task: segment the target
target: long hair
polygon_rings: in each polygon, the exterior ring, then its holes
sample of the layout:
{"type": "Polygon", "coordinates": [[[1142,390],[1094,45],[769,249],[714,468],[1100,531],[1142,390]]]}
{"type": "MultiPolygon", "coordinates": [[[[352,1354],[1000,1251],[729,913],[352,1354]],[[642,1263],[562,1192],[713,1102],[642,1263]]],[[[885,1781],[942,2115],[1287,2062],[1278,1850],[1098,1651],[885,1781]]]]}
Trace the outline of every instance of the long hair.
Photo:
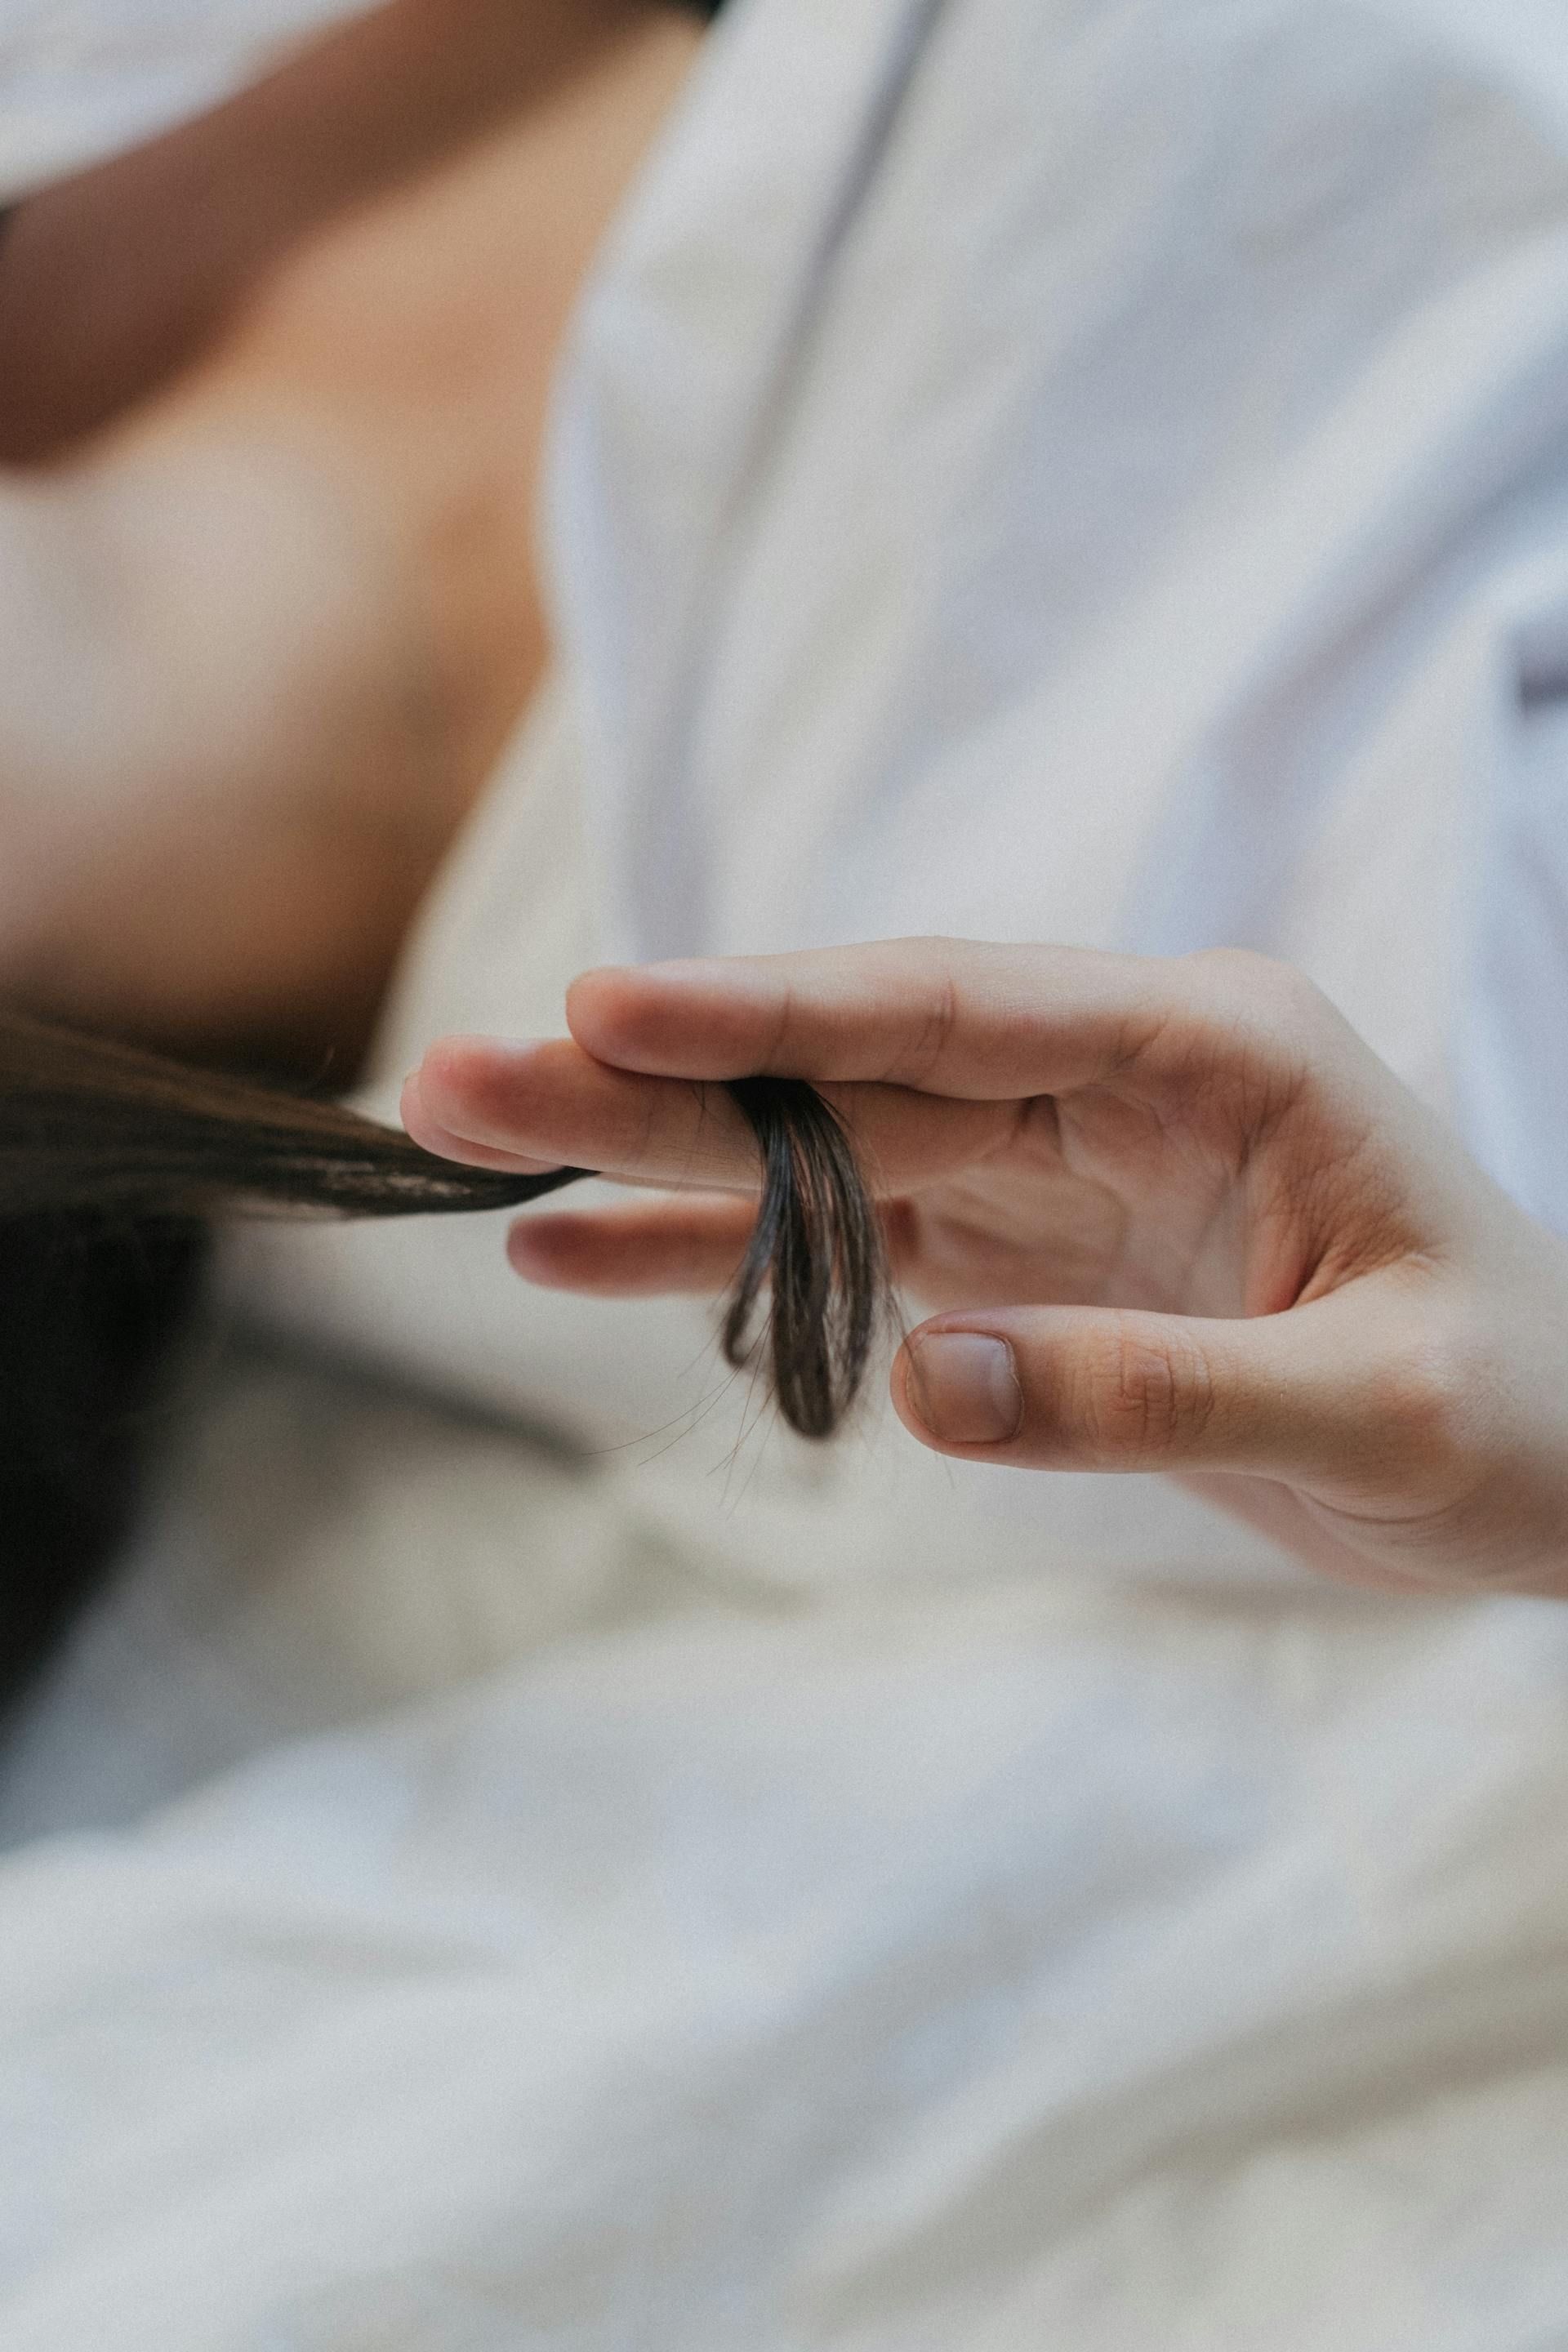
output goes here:
{"type": "MultiPolygon", "coordinates": [[[[237,1213],[385,1217],[490,1210],[532,1202],[589,1172],[570,1168],[526,1177],[473,1169],[428,1155],[408,1138],[329,1101],[289,1093],[20,1014],[0,1012],[0,1699],[31,1674],[100,1576],[132,1517],[147,1429],[172,1347],[197,1287],[210,1222],[237,1213]]],[[[868,1363],[886,1285],[879,1221],[841,1123],[813,1089],[795,1080],[743,1080],[730,1089],[758,1141],[761,1197],[757,1223],[722,1325],[723,1349],[731,1365],[750,1360],[760,1300],[770,1296],[762,1348],[783,1418],[805,1436],[827,1437],[849,1412],[868,1363]]]]}

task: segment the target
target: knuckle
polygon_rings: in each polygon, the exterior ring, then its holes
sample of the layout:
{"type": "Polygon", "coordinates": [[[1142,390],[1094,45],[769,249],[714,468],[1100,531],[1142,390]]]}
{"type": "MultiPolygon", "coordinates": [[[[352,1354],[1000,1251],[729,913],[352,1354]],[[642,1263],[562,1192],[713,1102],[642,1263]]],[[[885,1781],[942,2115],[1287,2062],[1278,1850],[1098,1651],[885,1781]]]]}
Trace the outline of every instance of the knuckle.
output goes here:
{"type": "Polygon", "coordinates": [[[932,1081],[945,1063],[961,1018],[961,998],[956,978],[941,959],[932,959],[938,974],[934,988],[927,979],[913,1003],[910,1018],[901,1022],[896,1046],[882,1074],[883,1082],[921,1088],[932,1081]]]}
{"type": "Polygon", "coordinates": [[[1395,1458],[1429,1475],[1463,1461],[1472,1449],[1478,1424],[1497,1385],[1496,1370],[1464,1333],[1450,1331],[1427,1334],[1399,1350],[1380,1374],[1373,1409],[1373,1423],[1395,1458]]]}
{"type": "Polygon", "coordinates": [[[1212,1384],[1202,1353],[1174,1334],[1154,1335],[1126,1322],[1097,1339],[1084,1361],[1079,1407],[1079,1425],[1092,1458],[1109,1465],[1130,1459],[1156,1462],[1173,1454],[1202,1433],[1215,1410],[1212,1384]]]}
{"type": "Polygon", "coordinates": [[[1317,1028],[1329,1003],[1316,984],[1297,967],[1258,951],[1240,948],[1205,950],[1188,960],[1210,1013],[1229,1021],[1239,1020],[1257,1034],[1292,1040],[1317,1028]]]}
{"type": "Polygon", "coordinates": [[[1315,983],[1295,967],[1249,950],[1216,950],[1190,960],[1201,968],[1196,976],[1199,1032],[1193,1044],[1199,1076],[1214,1076],[1209,1059],[1219,1041],[1225,1080],[1241,1136],[1254,1138],[1300,1097],[1327,1045],[1332,1008],[1315,983]]]}

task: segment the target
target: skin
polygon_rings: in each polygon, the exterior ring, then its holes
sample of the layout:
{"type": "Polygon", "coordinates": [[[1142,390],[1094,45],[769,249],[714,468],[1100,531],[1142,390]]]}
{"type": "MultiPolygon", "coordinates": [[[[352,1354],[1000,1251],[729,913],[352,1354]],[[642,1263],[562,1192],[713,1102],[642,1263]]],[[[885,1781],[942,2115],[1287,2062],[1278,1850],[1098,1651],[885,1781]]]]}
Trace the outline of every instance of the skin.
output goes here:
{"type": "Polygon", "coordinates": [[[21,206],[0,244],[0,463],[26,463],[54,456],[131,410],[211,347],[238,309],[332,221],[415,182],[484,137],[542,112],[659,10],[647,0],[389,0],[329,32],[221,105],[155,139],[42,190],[21,206]]]}
{"type": "Polygon", "coordinates": [[[587,973],[568,995],[569,1039],[523,1043],[454,1037],[433,1046],[405,1092],[405,1124],[427,1148],[486,1166],[589,1165],[637,1190],[625,1209],[531,1213],[510,1234],[511,1263],[532,1282],[606,1296],[723,1289],[742,1252],[754,1202],[755,1153],[719,1081],[758,1071],[811,1079],[846,1119],[880,1199],[897,1278],[932,1314],[898,1351],[891,1399],[910,1435],[942,1454],[1016,1467],[1177,1474],[1330,1576],[1439,1591],[1568,1593],[1568,1248],[1515,1208],[1306,980],[1269,960],[1229,951],[1170,961],[939,940],[587,973]]]}
{"type": "MultiPolygon", "coordinates": [[[[566,325],[598,243],[689,70],[701,31],[688,12],[627,0],[505,11],[514,50],[501,117],[455,139],[453,80],[478,104],[479,67],[498,55],[498,11],[464,4],[450,28],[451,70],[427,92],[430,10],[389,10],[406,34],[376,85],[382,184],[243,278],[238,310],[197,361],[60,465],[0,480],[0,991],[30,1008],[196,1055],[238,1055],[317,1078],[352,1076],[402,941],[448,845],[534,690],[548,656],[535,561],[535,499],[549,393],[566,325]]],[[[292,117],[265,152],[281,174],[317,152],[292,117]]],[[[319,58],[330,97],[343,79],[335,43],[319,58]]],[[[106,369],[118,346],[106,327],[92,346],[106,369]]],[[[162,182],[143,193],[155,223],[162,182]]]]}

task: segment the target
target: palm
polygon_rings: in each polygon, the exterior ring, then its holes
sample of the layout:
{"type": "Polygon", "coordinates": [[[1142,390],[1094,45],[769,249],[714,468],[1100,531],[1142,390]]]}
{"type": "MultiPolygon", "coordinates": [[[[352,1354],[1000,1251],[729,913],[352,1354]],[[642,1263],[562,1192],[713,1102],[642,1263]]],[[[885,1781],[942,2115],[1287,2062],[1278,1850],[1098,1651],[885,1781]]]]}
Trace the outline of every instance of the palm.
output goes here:
{"type": "MultiPolygon", "coordinates": [[[[898,1273],[908,1288],[935,1309],[1062,1305],[1114,1307],[1203,1317],[1242,1315],[1262,1289],[1277,1291],[1308,1255],[1299,1231],[1261,1228],[1256,1215],[1257,1174],[1228,1141],[1228,1118],[1162,1118],[1150,1106],[1096,1091],[1061,1104],[1045,1097],[1016,1105],[1011,1139],[959,1172],[893,1202],[889,1221],[898,1273]]],[[[1403,1523],[1357,1496],[1343,1505],[1274,1479],[1235,1474],[1182,1481],[1327,1573],[1359,1581],[1383,1582],[1407,1564],[1408,1543],[1403,1523]]]]}
{"type": "MultiPolygon", "coordinates": [[[[911,1291],[938,1308],[1023,1304],[1098,1305],[1210,1317],[1237,1316],[1291,1303],[1310,1261],[1309,1241],[1289,1213],[1272,1214],[1267,1166],[1254,1155],[1262,1106],[1254,1075],[1241,1060],[1224,1084],[1187,1084],[1179,1038],[1158,1067],[1113,1085],[972,1108],[973,1129],[963,1164],[896,1195],[889,1214],[897,1272],[911,1291]]],[[[1329,1139],[1304,1137],[1300,1118],[1290,1144],[1320,1155],[1329,1139]]]]}
{"type": "Polygon", "coordinates": [[[1050,1098],[1020,1104],[1010,1143],[945,1180],[907,1193],[892,1206],[889,1222],[900,1274],[912,1290],[936,1307],[1058,1303],[1156,1307],[1166,1311],[1233,1312],[1239,1274],[1235,1249],[1223,1238],[1235,1192],[1233,1173],[1205,1157],[1183,1153],[1170,1139],[1152,1134],[1131,1150],[1110,1141],[1097,1106],[1076,1104],[1066,1117],[1050,1098]]]}

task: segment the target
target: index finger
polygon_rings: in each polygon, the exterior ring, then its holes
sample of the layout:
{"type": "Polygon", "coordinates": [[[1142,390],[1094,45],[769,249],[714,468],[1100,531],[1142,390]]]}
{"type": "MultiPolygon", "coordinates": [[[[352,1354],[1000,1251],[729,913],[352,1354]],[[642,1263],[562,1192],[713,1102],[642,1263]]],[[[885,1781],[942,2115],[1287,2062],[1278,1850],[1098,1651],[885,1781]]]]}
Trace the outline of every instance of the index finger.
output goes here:
{"type": "Polygon", "coordinates": [[[587,1053],[622,1069],[710,1081],[771,1074],[824,1081],[884,1083],[977,1101],[1066,1092],[1102,1080],[1134,1061],[1161,1029],[1179,992],[1175,965],[1150,959],[1069,949],[912,939],[846,948],[749,958],[700,960],[592,971],[574,982],[567,999],[568,1026],[587,1053]]]}
{"type": "MultiPolygon", "coordinates": [[[[754,1190],[761,1173],[755,1135],[722,1085],[611,1067],[570,1040],[521,1041],[458,1036],[436,1041],[405,1087],[403,1111],[407,1132],[430,1150],[492,1168],[529,1170],[565,1165],[590,1170],[619,1181],[677,1188],[754,1190]]],[[[901,1087],[829,1085],[826,1097],[845,1122],[874,1187],[921,1186],[967,1166],[1005,1137],[1012,1113],[901,1087]]]]}

